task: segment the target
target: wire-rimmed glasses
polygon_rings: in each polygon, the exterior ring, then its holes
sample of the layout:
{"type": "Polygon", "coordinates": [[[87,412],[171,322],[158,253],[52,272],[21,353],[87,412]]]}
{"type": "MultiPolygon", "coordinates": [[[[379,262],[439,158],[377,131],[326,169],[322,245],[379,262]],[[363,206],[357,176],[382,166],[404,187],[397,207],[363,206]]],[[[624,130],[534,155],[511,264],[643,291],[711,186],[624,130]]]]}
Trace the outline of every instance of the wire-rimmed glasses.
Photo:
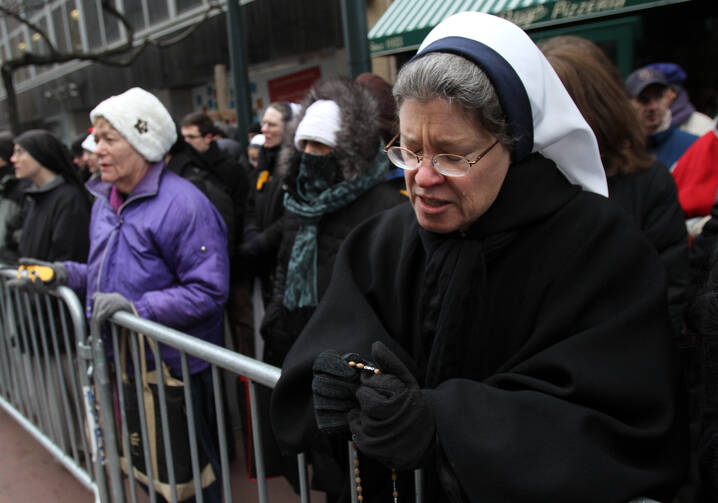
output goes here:
{"type": "MultiPolygon", "coordinates": [[[[452,154],[436,154],[432,156],[431,162],[434,167],[440,174],[450,177],[461,177],[466,175],[470,167],[475,164],[486,155],[495,145],[499,143],[498,139],[483,151],[472,161],[463,156],[452,154]]],[[[391,145],[400,137],[398,133],[387,145],[384,149],[384,151],[391,162],[396,166],[402,169],[412,171],[417,169],[425,157],[403,147],[391,145]]]]}

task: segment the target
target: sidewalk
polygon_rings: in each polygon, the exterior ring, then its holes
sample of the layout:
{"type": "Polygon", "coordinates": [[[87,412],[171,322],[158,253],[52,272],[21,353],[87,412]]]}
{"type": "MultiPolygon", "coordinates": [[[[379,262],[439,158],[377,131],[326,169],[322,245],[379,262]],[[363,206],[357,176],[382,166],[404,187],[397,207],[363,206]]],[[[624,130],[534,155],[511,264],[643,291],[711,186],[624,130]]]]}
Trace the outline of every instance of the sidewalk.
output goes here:
{"type": "Polygon", "coordinates": [[[31,502],[53,503],[58,502],[94,502],[94,495],[79,482],[59,463],[26,431],[10,416],[0,408],[0,480],[0,503],[31,502]]]}
{"type": "MultiPolygon", "coordinates": [[[[32,503],[36,502],[51,503],[72,503],[94,502],[94,495],[79,482],[60,464],[28,433],[12,418],[0,408],[0,479],[0,503],[32,503]]],[[[253,503],[258,501],[257,484],[248,479],[244,457],[240,455],[231,468],[233,501],[245,503],[253,503]]],[[[300,501],[286,481],[280,477],[268,479],[268,500],[273,503],[294,503],[300,501]]],[[[314,502],[324,502],[324,495],[313,491],[310,498],[314,502]]],[[[150,501],[144,492],[137,490],[138,503],[150,501]]],[[[238,452],[243,452],[238,444],[238,452]]],[[[236,436],[241,437],[238,430],[236,436]]],[[[127,500],[131,501],[127,492],[127,500]]]]}

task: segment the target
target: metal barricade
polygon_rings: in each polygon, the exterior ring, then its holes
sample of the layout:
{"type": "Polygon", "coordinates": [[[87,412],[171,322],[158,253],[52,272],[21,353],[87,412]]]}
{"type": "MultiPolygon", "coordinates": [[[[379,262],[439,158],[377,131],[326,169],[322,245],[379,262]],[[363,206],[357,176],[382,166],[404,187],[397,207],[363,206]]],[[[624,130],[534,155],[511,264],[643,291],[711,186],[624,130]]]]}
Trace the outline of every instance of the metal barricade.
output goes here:
{"type": "MultiPolygon", "coordinates": [[[[138,405],[142,445],[148,446],[148,425],[143,405],[137,334],[142,334],[159,355],[159,344],[180,350],[183,383],[189,382],[188,354],[210,363],[218,432],[226,431],[221,370],[245,377],[248,381],[250,416],[258,498],[260,503],[269,501],[258,407],[257,386],[274,387],[282,371],[278,368],[126,312],[118,312],[108,322],[106,327],[92,326],[89,339],[83,309],[76,295],[66,287],[51,289],[42,287],[34,291],[8,287],[7,282],[15,277],[15,271],[0,269],[0,405],[43,445],[66,469],[94,494],[96,501],[103,503],[129,501],[138,502],[138,493],[131,459],[123,459],[119,451],[130,452],[124,391],[121,382],[120,345],[123,332],[128,336],[129,353],[138,405]]],[[[168,422],[179,418],[168,418],[166,403],[166,384],[160,371],[157,385],[159,409],[158,423],[162,432],[167,475],[171,492],[169,501],[178,502],[168,422]]],[[[192,396],[189,386],[184,386],[184,401],[188,428],[195,501],[202,502],[198,439],[195,434],[192,396]]],[[[246,495],[233,495],[226,437],[220,433],[218,446],[223,501],[238,501],[246,495]]],[[[300,501],[310,502],[306,457],[304,453],[297,455],[300,501]]],[[[143,455],[147,473],[148,496],[152,503],[159,499],[153,488],[152,462],[146,448],[143,455]]],[[[348,475],[354,484],[353,467],[348,466],[348,475]]],[[[420,494],[420,474],[417,473],[417,493],[420,494]]]]}
{"type": "Polygon", "coordinates": [[[15,278],[15,271],[7,269],[0,270],[0,406],[56,458],[73,476],[94,493],[96,501],[108,501],[103,470],[102,437],[99,429],[89,366],[92,358],[87,342],[87,329],[82,307],[76,295],[66,287],[54,289],[43,288],[32,292],[8,286],[8,281],[15,278]]]}
{"type": "MultiPolygon", "coordinates": [[[[124,452],[130,452],[130,440],[127,429],[126,402],[123,387],[112,384],[122,382],[120,354],[123,328],[128,337],[129,357],[134,375],[134,389],[137,393],[141,440],[147,476],[148,493],[152,503],[158,499],[154,489],[152,464],[148,450],[148,422],[144,409],[139,345],[136,336],[142,333],[151,349],[159,355],[160,345],[172,347],[180,351],[182,376],[178,376],[184,383],[190,382],[188,354],[210,363],[213,387],[217,431],[225,432],[221,369],[246,377],[249,382],[250,417],[252,425],[252,437],[257,475],[258,500],[263,503],[268,501],[267,480],[265,476],[256,386],[261,385],[273,388],[280,376],[280,369],[221,347],[126,312],[117,312],[108,323],[109,330],[105,338],[96,336],[104,328],[93,324],[91,330],[95,360],[94,367],[100,410],[113,410],[114,392],[120,407],[120,431],[115,431],[114,421],[102,421],[107,457],[107,470],[112,501],[126,501],[124,480],[125,472],[130,480],[129,489],[131,502],[137,501],[137,493],[131,455],[122,460],[117,445],[122,445],[124,452]],[[103,357],[107,354],[113,354],[112,365],[103,357]],[[112,350],[107,352],[106,343],[112,350]]],[[[158,372],[157,390],[159,399],[159,417],[156,421],[162,432],[167,475],[171,490],[170,501],[178,501],[173,460],[166,401],[167,385],[162,373],[158,372]]],[[[186,419],[173,417],[172,420],[186,420],[188,426],[192,470],[196,501],[203,502],[203,496],[200,484],[199,447],[195,432],[193,398],[188,385],[184,386],[186,419]]],[[[228,448],[225,436],[219,433],[219,456],[223,501],[234,501],[229,476],[228,448]]],[[[297,458],[300,480],[300,497],[302,502],[310,502],[305,457],[301,453],[297,458]]]]}

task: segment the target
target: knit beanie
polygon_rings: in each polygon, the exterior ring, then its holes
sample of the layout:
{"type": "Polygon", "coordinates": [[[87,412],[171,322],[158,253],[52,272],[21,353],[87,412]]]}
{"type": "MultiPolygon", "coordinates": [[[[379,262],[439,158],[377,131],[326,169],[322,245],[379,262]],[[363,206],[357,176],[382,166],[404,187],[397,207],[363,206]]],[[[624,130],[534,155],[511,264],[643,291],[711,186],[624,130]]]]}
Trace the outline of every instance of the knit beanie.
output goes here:
{"type": "Polygon", "coordinates": [[[121,94],[108,98],[95,107],[90,114],[90,119],[94,124],[98,117],[104,117],[148,162],[155,162],[160,161],[177,139],[177,135],[175,125],[168,111],[154,95],[140,88],[136,87],[128,90],[121,94]]]}
{"type": "Polygon", "coordinates": [[[332,148],[336,148],[336,136],[341,127],[341,116],[339,107],[334,101],[328,100],[317,100],[308,107],[304,116],[296,129],[295,138],[295,145],[297,149],[302,150],[301,142],[307,140],[319,142],[332,148]]]}

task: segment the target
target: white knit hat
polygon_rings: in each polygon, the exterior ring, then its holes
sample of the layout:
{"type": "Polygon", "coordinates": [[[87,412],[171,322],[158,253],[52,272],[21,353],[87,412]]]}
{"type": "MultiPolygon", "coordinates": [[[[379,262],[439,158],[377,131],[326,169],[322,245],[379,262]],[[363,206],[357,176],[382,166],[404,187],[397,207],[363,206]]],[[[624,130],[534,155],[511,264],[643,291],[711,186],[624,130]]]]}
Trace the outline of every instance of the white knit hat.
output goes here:
{"type": "Polygon", "coordinates": [[[94,153],[97,147],[93,134],[91,133],[85,138],[81,144],[81,146],[83,149],[88,151],[94,153]]]}
{"type": "Polygon", "coordinates": [[[162,159],[177,139],[176,127],[169,113],[156,96],[140,88],[136,87],[128,90],[121,94],[108,98],[95,107],[90,114],[90,119],[93,124],[98,117],[104,117],[148,162],[156,162],[162,159]]]}
{"type": "Polygon", "coordinates": [[[301,142],[308,140],[315,141],[334,148],[336,147],[336,135],[341,127],[341,116],[339,107],[334,101],[328,100],[317,100],[308,107],[304,116],[298,126],[295,135],[295,145],[297,149],[302,150],[301,142]]]}

